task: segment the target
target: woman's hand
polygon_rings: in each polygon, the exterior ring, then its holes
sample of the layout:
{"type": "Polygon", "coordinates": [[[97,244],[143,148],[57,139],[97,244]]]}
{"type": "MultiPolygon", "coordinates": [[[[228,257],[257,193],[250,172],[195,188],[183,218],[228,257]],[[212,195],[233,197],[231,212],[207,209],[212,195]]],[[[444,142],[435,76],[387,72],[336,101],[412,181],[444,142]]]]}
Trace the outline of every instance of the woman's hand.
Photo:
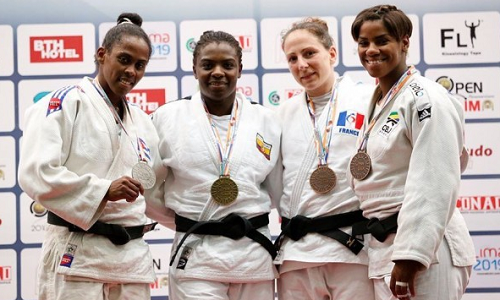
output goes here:
{"type": "Polygon", "coordinates": [[[140,182],[128,176],[123,176],[117,179],[112,182],[103,200],[113,201],[117,201],[123,199],[124,199],[128,202],[134,202],[140,194],[144,194],[144,189],[140,182]]]}
{"type": "Polygon", "coordinates": [[[418,272],[423,270],[426,268],[420,263],[415,261],[409,260],[399,260],[395,261],[395,265],[392,271],[391,277],[390,288],[394,296],[400,299],[409,300],[411,296],[415,296],[415,279],[418,272]]]}

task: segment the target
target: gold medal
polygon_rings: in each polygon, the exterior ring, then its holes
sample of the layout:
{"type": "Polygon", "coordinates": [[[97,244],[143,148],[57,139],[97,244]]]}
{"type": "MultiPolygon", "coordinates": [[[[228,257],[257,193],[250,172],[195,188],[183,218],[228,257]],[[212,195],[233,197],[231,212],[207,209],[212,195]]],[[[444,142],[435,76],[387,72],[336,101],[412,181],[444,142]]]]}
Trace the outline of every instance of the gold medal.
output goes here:
{"type": "Polygon", "coordinates": [[[310,181],[310,185],[314,191],[320,194],[325,194],[331,191],[335,187],[336,183],[336,176],[335,172],[326,165],[319,165],[317,169],[311,174],[310,181]]]}
{"type": "Polygon", "coordinates": [[[371,161],[370,157],[365,151],[359,150],[352,158],[350,164],[350,171],[353,177],[358,180],[364,180],[369,174],[371,170],[371,161]]]}
{"type": "Polygon", "coordinates": [[[234,202],[238,195],[238,187],[236,183],[231,179],[227,176],[222,176],[214,182],[211,187],[211,195],[215,202],[221,205],[228,205],[234,202]]]}

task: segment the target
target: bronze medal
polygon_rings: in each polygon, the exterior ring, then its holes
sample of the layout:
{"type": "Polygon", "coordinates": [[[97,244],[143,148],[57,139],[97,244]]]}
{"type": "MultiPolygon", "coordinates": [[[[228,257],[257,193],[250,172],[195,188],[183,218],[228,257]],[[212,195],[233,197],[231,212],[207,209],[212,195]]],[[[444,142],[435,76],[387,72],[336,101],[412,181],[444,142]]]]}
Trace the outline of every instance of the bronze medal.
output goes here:
{"type": "Polygon", "coordinates": [[[211,187],[211,195],[215,202],[221,205],[228,205],[234,202],[238,195],[238,187],[236,183],[231,179],[227,176],[222,176],[214,182],[211,187]]]}
{"type": "Polygon", "coordinates": [[[353,156],[350,163],[350,171],[353,177],[358,180],[364,180],[369,174],[371,170],[371,160],[369,155],[364,151],[361,150],[353,156]]]}
{"type": "Polygon", "coordinates": [[[335,172],[326,165],[319,165],[317,169],[311,174],[310,181],[311,186],[314,191],[320,194],[325,194],[331,191],[335,186],[337,181],[335,172]]]}

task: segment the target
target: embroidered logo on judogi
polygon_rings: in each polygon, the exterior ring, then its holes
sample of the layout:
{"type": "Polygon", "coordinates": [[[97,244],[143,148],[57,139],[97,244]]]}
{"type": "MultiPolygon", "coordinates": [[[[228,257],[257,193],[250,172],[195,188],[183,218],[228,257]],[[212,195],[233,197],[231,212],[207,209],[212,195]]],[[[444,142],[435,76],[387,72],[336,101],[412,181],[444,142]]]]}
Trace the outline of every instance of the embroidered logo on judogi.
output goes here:
{"type": "Polygon", "coordinates": [[[74,257],[73,256],[68,254],[64,254],[61,260],[60,265],[61,266],[70,268],[74,257]]]}
{"type": "Polygon", "coordinates": [[[339,113],[338,121],[337,122],[338,132],[341,133],[356,136],[358,136],[361,128],[363,124],[365,116],[355,111],[344,111],[339,113]]]}
{"type": "Polygon", "coordinates": [[[424,94],[424,89],[420,86],[419,86],[417,82],[413,82],[409,84],[409,86],[413,93],[416,97],[422,97],[424,94]]]}
{"type": "Polygon", "coordinates": [[[398,124],[400,120],[399,115],[397,111],[394,111],[390,113],[386,121],[386,122],[381,128],[378,133],[380,135],[386,137],[389,135],[398,124]]]}
{"type": "Polygon", "coordinates": [[[265,156],[267,160],[270,160],[270,157],[272,146],[271,144],[265,142],[262,136],[258,133],[257,132],[256,139],[256,146],[259,151],[260,152],[265,156]]]}
{"type": "Polygon", "coordinates": [[[58,90],[53,93],[48,105],[46,117],[53,113],[62,110],[62,107],[63,101],[68,92],[78,86],[68,86],[62,88],[58,90]]]}
{"type": "Polygon", "coordinates": [[[184,248],[180,258],[179,259],[177,267],[177,269],[185,269],[186,266],[188,261],[189,257],[193,251],[194,250],[190,247],[186,246],[184,248]]]}
{"type": "Polygon", "coordinates": [[[431,117],[431,106],[429,106],[421,109],[417,109],[418,114],[419,122],[421,122],[426,119],[431,117]]]}
{"type": "Polygon", "coordinates": [[[66,252],[61,259],[60,266],[62,266],[70,268],[77,248],[77,245],[72,244],[68,244],[66,248],[66,252]]]}

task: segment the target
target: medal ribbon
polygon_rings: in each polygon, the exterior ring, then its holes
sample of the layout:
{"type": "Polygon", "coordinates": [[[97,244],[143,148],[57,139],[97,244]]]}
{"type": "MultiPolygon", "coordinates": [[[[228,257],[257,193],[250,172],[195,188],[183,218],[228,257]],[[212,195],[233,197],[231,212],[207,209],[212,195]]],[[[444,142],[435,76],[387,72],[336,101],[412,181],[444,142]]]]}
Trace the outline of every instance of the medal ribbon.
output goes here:
{"type": "MultiPolygon", "coordinates": [[[[144,158],[150,158],[149,154],[145,154],[147,152],[149,153],[149,149],[146,144],[143,140],[136,136],[137,140],[137,147],[139,151],[135,150],[135,146],[122,121],[115,109],[111,101],[98,81],[96,77],[92,82],[93,85],[99,94],[105,101],[109,108],[116,122],[121,128],[125,133],[129,139],[138,157],[139,161],[148,161],[144,158]]],[[[125,101],[123,101],[126,108],[128,111],[128,107],[125,101]]],[[[132,116],[130,115],[131,120],[133,124],[132,116]]]]}
{"type": "Polygon", "coordinates": [[[149,162],[151,161],[150,150],[144,140],[138,137],[137,138],[137,144],[139,160],[142,161],[149,162]]]}
{"type": "Polygon", "coordinates": [[[229,159],[236,137],[237,130],[238,124],[237,120],[238,118],[238,102],[236,98],[235,99],[231,113],[229,124],[226,137],[226,144],[223,149],[221,138],[215,124],[212,119],[210,112],[209,112],[204,100],[203,101],[204,108],[209,121],[211,126],[212,131],[216,139],[220,161],[219,175],[229,177],[229,159]]]}
{"type": "Polygon", "coordinates": [[[314,103],[307,94],[306,101],[307,106],[311,120],[313,124],[314,130],[315,143],[319,162],[318,165],[326,165],[328,158],[332,135],[332,128],[334,119],[336,114],[336,110],[338,94],[338,85],[342,78],[338,78],[330,96],[328,108],[328,114],[322,135],[316,121],[314,103]]]}
{"type": "Polygon", "coordinates": [[[366,151],[368,139],[372,129],[382,114],[382,113],[389,102],[393,99],[397,97],[402,90],[402,89],[406,84],[409,80],[417,71],[414,66],[411,66],[399,79],[391,88],[384,98],[382,100],[382,107],[379,112],[370,122],[366,131],[363,136],[363,138],[358,151],[366,151]]]}

